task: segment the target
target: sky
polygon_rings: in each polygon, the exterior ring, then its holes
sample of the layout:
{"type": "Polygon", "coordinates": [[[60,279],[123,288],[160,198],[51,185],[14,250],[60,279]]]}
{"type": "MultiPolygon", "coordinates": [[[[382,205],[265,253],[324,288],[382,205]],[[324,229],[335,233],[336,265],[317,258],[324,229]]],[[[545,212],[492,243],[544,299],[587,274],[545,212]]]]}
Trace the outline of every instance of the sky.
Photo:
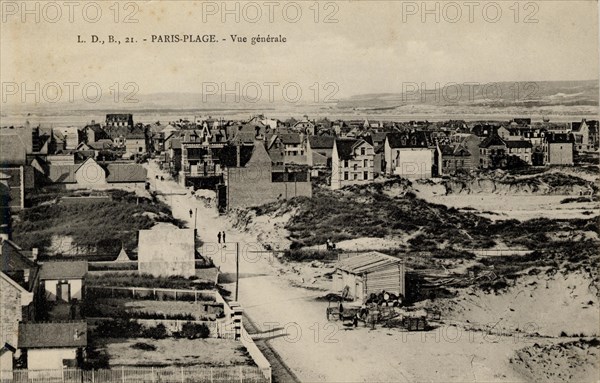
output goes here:
{"type": "Polygon", "coordinates": [[[333,92],[337,98],[368,93],[399,93],[407,83],[441,84],[471,82],[580,80],[597,79],[599,71],[598,38],[598,1],[558,1],[435,2],[389,1],[365,1],[225,2],[165,1],[131,2],[97,1],[83,9],[84,1],[73,9],[71,21],[68,6],[56,1],[61,12],[44,2],[29,2],[28,7],[34,12],[26,15],[22,2],[1,0],[0,75],[3,85],[3,103],[15,90],[5,84],[46,84],[75,82],[79,84],[97,83],[106,91],[115,82],[124,93],[124,84],[133,83],[140,94],[165,93],[201,93],[214,90],[210,84],[218,84],[217,92],[240,85],[240,92],[253,93],[257,83],[263,95],[272,89],[277,98],[290,83],[319,100],[333,92]],[[215,34],[218,43],[151,43],[152,35],[215,34]],[[232,43],[229,35],[251,36],[285,36],[286,43],[232,43]],[[122,44],[89,44],[92,33],[106,41],[111,34],[122,44]],[[124,23],[128,13],[136,23],[124,23]],[[130,36],[137,42],[128,44],[123,41],[130,36]],[[89,43],[77,43],[78,35],[89,43]],[[234,11],[227,15],[225,7],[234,11]],[[103,13],[96,18],[96,9],[103,13]]]}

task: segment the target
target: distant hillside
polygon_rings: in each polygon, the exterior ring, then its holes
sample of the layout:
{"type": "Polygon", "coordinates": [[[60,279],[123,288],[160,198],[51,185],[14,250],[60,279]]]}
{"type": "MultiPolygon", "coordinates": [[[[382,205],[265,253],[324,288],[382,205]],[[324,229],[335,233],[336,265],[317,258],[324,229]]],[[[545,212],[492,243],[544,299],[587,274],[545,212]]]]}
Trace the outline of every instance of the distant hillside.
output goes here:
{"type": "Polygon", "coordinates": [[[525,82],[501,82],[476,85],[459,84],[436,88],[434,84],[427,84],[427,87],[418,85],[406,85],[403,93],[388,93],[359,95],[338,101],[337,108],[382,110],[391,109],[405,110],[407,106],[450,106],[502,108],[513,107],[587,106],[598,107],[599,101],[599,85],[598,80],[588,80],[586,81],[557,81],[525,82]]]}
{"type": "Polygon", "coordinates": [[[299,114],[313,115],[325,112],[334,115],[358,114],[399,115],[432,115],[491,114],[498,113],[512,115],[535,113],[542,115],[586,115],[598,113],[599,96],[598,92],[599,88],[598,80],[583,81],[503,82],[480,85],[457,85],[434,89],[432,84],[424,91],[412,88],[403,93],[381,93],[357,95],[334,102],[316,103],[312,100],[312,96],[304,96],[299,102],[291,103],[280,100],[270,101],[265,93],[256,103],[239,95],[238,101],[232,94],[227,95],[224,103],[219,92],[204,98],[202,93],[189,93],[175,92],[144,94],[128,94],[121,92],[119,101],[115,102],[113,95],[105,91],[97,102],[86,102],[81,98],[69,103],[66,97],[58,102],[22,103],[16,98],[2,105],[2,116],[17,115],[44,115],[88,113],[92,111],[121,110],[130,110],[139,113],[143,112],[180,111],[200,112],[205,111],[242,113],[259,111],[269,113],[274,111],[288,115],[299,114]],[[132,96],[134,102],[126,102],[125,96],[132,96]]]}

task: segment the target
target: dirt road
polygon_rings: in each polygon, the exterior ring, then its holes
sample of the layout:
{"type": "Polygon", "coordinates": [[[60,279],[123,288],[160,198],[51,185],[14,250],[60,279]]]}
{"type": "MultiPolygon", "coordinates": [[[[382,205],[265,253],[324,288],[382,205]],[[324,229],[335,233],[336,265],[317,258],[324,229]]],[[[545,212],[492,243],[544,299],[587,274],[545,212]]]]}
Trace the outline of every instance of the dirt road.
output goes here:
{"type": "MultiPolygon", "coordinates": [[[[268,340],[271,346],[301,381],[355,382],[376,381],[398,382],[417,381],[461,382],[474,381],[524,381],[510,367],[508,359],[515,350],[531,344],[549,342],[542,339],[511,336],[491,336],[476,332],[466,332],[459,327],[443,326],[424,333],[410,333],[397,329],[378,328],[371,330],[361,326],[357,328],[347,327],[339,322],[328,322],[325,317],[326,303],[314,299],[324,293],[291,286],[289,278],[278,273],[278,260],[247,251],[255,246],[255,238],[233,230],[225,219],[217,214],[216,210],[208,208],[175,182],[155,180],[155,174],[161,174],[154,163],[148,166],[152,187],[164,194],[162,198],[170,205],[175,217],[187,221],[190,227],[196,226],[200,237],[205,243],[202,250],[203,254],[211,256],[227,278],[235,274],[235,241],[241,245],[239,301],[258,330],[257,336],[268,340]],[[227,245],[216,245],[217,232],[226,230],[227,245]]],[[[224,285],[232,291],[232,285],[224,285]]]]}

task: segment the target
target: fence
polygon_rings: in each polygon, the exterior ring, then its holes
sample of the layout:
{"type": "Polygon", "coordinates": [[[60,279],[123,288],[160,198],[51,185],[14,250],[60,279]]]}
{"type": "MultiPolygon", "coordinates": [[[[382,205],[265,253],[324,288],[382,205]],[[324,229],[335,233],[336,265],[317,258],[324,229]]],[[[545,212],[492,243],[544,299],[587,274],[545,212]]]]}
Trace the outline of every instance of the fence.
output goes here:
{"type": "Polygon", "coordinates": [[[253,366],[227,366],[223,367],[191,367],[169,368],[139,367],[126,367],[111,369],[88,370],[74,369],[30,370],[0,371],[0,383],[137,383],[193,383],[197,382],[216,383],[234,382],[247,383],[270,383],[271,379],[265,375],[261,368],[253,366]]]}
{"type": "MultiPolygon", "coordinates": [[[[187,323],[198,324],[203,324],[207,326],[210,332],[210,338],[235,339],[235,332],[230,322],[227,318],[218,319],[213,321],[201,320],[190,320],[168,319],[130,319],[146,328],[150,328],[155,327],[159,324],[164,325],[168,333],[171,334],[182,331],[183,325],[187,323]]],[[[100,317],[88,317],[86,319],[89,324],[97,324],[101,322],[114,320],[114,318],[100,317]]]]}
{"type": "Polygon", "coordinates": [[[212,290],[199,290],[177,289],[155,288],[133,287],[90,286],[85,286],[86,294],[102,291],[105,297],[118,297],[138,299],[148,299],[203,302],[211,302],[224,303],[223,299],[219,302],[220,294],[212,290]]]}
{"type": "Polygon", "coordinates": [[[240,339],[242,344],[243,344],[255,363],[261,370],[265,376],[270,378],[272,373],[272,369],[270,363],[263,354],[249,335],[246,330],[242,325],[240,339]]]}
{"type": "Polygon", "coordinates": [[[504,248],[502,249],[460,249],[469,252],[481,257],[496,256],[520,255],[525,255],[529,254],[534,251],[529,249],[523,248],[504,248]]]}
{"type": "MultiPolygon", "coordinates": [[[[217,331],[222,331],[220,337],[227,338],[231,336],[235,337],[235,331],[231,322],[233,311],[229,305],[217,290],[196,290],[129,287],[91,286],[86,286],[86,293],[94,291],[109,291],[112,295],[116,292],[130,294],[134,298],[146,298],[150,297],[159,298],[172,297],[173,300],[183,300],[192,301],[191,296],[195,302],[202,302],[201,298],[208,299],[216,304],[223,305],[224,314],[227,319],[217,331]]],[[[125,380],[125,375],[121,375],[121,380],[82,380],[78,382],[119,382],[123,383],[134,382],[159,382],[163,383],[174,382],[263,382],[271,383],[272,369],[270,364],[242,325],[240,340],[245,347],[257,366],[256,370],[260,372],[261,379],[257,380],[253,374],[244,375],[241,373],[236,376],[212,375],[215,370],[211,370],[211,375],[195,376],[191,378],[169,380],[161,376],[161,380],[143,379],[125,380]]],[[[37,380],[24,380],[23,383],[38,382],[37,380]]],[[[62,380],[51,381],[69,383],[70,381],[62,380]]],[[[182,324],[188,321],[178,321],[182,324]]],[[[45,383],[48,381],[40,381],[40,383],[45,383]]],[[[13,380],[17,383],[22,381],[13,380]]],[[[153,379],[155,374],[151,374],[153,379]]],[[[3,379],[0,383],[4,383],[3,379]]]]}

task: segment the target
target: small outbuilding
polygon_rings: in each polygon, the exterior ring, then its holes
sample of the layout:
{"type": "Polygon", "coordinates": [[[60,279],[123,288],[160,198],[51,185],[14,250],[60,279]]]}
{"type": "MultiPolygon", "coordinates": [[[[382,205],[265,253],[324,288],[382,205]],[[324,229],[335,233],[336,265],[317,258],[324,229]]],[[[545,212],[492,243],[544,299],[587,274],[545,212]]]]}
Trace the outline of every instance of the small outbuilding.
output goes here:
{"type": "Polygon", "coordinates": [[[41,266],[40,275],[40,282],[43,287],[47,301],[71,302],[74,299],[81,301],[83,297],[83,291],[84,279],[88,269],[88,265],[86,261],[67,261],[61,262],[58,261],[54,262],[46,262],[41,266]]]}
{"type": "Polygon", "coordinates": [[[27,366],[28,370],[40,370],[61,369],[64,367],[77,367],[84,358],[85,347],[87,346],[87,323],[84,321],[80,322],[27,323],[19,324],[19,331],[18,348],[27,351],[27,366]]]}
{"type": "Polygon", "coordinates": [[[405,266],[402,259],[374,251],[355,255],[339,261],[336,265],[336,269],[333,278],[334,290],[341,291],[348,287],[349,296],[355,300],[362,302],[373,293],[378,294],[383,291],[404,297],[405,295],[405,266]]]}
{"type": "Polygon", "coordinates": [[[150,230],[140,230],[138,244],[138,269],[141,274],[150,274],[157,277],[175,276],[190,277],[195,275],[195,229],[180,229],[176,227],[166,227],[162,225],[158,225],[150,230]]]}

